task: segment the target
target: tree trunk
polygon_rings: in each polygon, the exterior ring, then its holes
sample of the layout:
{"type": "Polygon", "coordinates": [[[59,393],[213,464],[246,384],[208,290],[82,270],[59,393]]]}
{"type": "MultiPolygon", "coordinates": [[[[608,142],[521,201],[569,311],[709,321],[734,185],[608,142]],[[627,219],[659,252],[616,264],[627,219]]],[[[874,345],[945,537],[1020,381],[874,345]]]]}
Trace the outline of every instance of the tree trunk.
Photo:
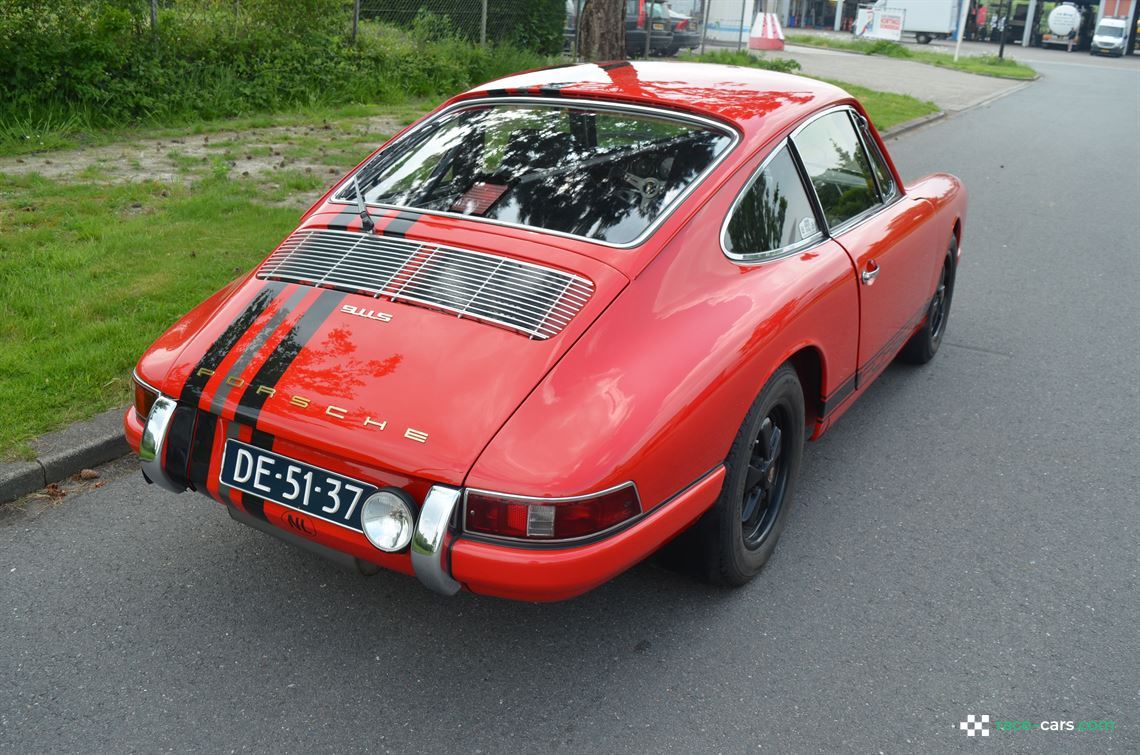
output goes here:
{"type": "Polygon", "coordinates": [[[583,6],[578,26],[579,34],[580,55],[586,60],[594,61],[626,59],[625,38],[625,23],[624,0],[586,0],[583,6]]]}

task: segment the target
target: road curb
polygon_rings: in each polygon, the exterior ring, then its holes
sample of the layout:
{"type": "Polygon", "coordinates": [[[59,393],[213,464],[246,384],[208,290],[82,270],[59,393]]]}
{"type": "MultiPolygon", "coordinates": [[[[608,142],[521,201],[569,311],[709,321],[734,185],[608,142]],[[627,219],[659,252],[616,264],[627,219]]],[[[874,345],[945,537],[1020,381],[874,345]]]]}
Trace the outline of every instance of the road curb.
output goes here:
{"type": "Polygon", "coordinates": [[[947,112],[941,111],[916,118],[895,126],[880,133],[880,136],[884,139],[892,138],[918,128],[932,122],[941,120],[947,117],[947,112]]]}
{"type": "Polygon", "coordinates": [[[116,408],[35,439],[30,444],[37,457],[34,461],[6,463],[0,463],[0,503],[6,503],[78,473],[85,468],[90,468],[121,457],[131,451],[123,436],[122,419],[126,407],[116,408]]]}

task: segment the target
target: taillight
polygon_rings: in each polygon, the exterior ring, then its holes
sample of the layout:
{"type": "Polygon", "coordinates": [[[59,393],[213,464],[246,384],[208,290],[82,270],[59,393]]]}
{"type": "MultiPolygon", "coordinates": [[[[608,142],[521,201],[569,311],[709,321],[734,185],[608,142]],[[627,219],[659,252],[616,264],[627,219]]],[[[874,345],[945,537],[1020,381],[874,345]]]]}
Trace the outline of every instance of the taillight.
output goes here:
{"type": "Polygon", "coordinates": [[[687,18],[678,22],[677,26],[676,26],[675,30],[680,31],[684,30],[688,28],[689,20],[691,20],[687,18]]]}
{"type": "Polygon", "coordinates": [[[506,537],[539,540],[557,540],[581,537],[601,532],[640,514],[642,510],[636,489],[631,483],[599,494],[569,499],[551,499],[518,497],[478,491],[467,491],[464,524],[465,531],[506,537]]]}
{"type": "Polygon", "coordinates": [[[139,417],[145,421],[149,414],[154,403],[158,397],[158,393],[136,379],[134,381],[134,407],[139,417]]]}

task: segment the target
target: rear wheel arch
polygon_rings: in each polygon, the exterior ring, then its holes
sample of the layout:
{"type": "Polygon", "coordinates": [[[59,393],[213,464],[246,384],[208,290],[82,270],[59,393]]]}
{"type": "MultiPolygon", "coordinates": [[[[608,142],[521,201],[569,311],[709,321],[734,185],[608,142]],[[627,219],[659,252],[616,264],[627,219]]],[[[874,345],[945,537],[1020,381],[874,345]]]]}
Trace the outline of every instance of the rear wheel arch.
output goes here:
{"type": "Polygon", "coordinates": [[[823,354],[817,346],[810,345],[802,347],[789,356],[783,363],[790,364],[795,370],[803,390],[805,423],[810,427],[817,423],[820,419],[822,414],[823,402],[824,369],[825,365],[823,354]]]}

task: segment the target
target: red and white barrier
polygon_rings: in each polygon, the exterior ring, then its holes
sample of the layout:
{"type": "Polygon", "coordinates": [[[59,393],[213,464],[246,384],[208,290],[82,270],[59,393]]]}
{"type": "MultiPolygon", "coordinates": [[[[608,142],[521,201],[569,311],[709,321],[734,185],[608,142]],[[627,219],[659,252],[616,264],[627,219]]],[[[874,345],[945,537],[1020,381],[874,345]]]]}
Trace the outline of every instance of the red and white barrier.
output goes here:
{"type": "Polygon", "coordinates": [[[780,22],[775,13],[758,13],[749,33],[749,49],[756,50],[784,50],[784,36],[780,22]]]}

